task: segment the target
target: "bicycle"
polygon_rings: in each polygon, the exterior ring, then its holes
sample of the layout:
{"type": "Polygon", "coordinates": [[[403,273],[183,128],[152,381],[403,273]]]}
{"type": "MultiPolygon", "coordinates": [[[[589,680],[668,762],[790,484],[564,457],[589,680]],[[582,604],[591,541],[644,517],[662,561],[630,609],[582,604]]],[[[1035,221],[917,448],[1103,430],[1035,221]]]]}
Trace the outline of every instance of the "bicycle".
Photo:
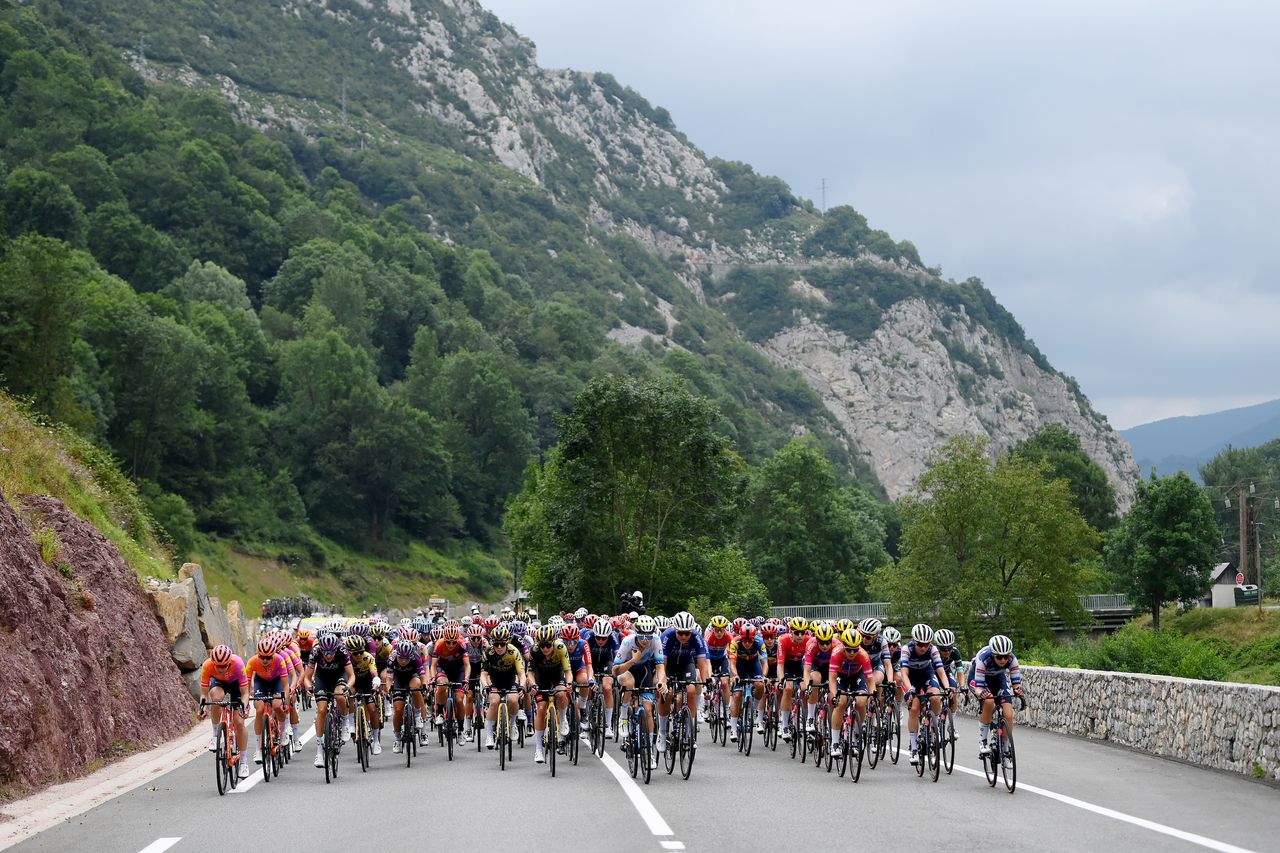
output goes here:
{"type": "Polygon", "coordinates": [[[728,741],[727,709],[723,693],[723,684],[722,679],[726,676],[714,676],[709,681],[709,694],[706,701],[706,717],[711,733],[712,743],[719,742],[722,747],[726,746],[728,741]]]}
{"type": "MultiPolygon", "coordinates": [[[[997,766],[1009,793],[1013,793],[1016,786],[1016,757],[1012,730],[1006,730],[1002,706],[997,702],[989,737],[990,753],[986,756],[982,757],[984,772],[989,786],[994,788],[997,780],[997,766]]],[[[1026,704],[1025,697],[1019,696],[1020,710],[1025,710],[1026,704]]]]}
{"type": "Polygon", "coordinates": [[[604,753],[607,734],[604,722],[605,711],[604,700],[604,689],[601,683],[593,680],[588,701],[587,722],[591,748],[593,753],[602,757],[604,753]]]}
{"type": "Polygon", "coordinates": [[[866,748],[864,728],[857,714],[857,698],[868,696],[867,691],[853,691],[837,690],[837,697],[849,697],[841,729],[842,737],[840,755],[835,759],[839,770],[839,776],[844,777],[847,768],[852,782],[857,783],[860,778],[862,763],[866,748]]]}
{"type": "Polygon", "coordinates": [[[510,693],[522,694],[520,688],[514,687],[502,690],[491,685],[488,689],[488,693],[495,693],[499,694],[495,736],[495,748],[498,752],[500,770],[505,771],[506,764],[513,759],[513,746],[511,734],[511,721],[506,696],[510,693]]]}
{"type": "Polygon", "coordinates": [[[581,739],[581,720],[579,712],[577,690],[571,690],[569,696],[566,716],[569,732],[563,742],[563,748],[567,751],[569,760],[576,766],[578,762],[581,739]]]}
{"type": "Polygon", "coordinates": [[[652,738],[645,724],[646,720],[644,704],[641,698],[641,688],[637,686],[631,689],[630,719],[626,738],[623,743],[623,748],[627,755],[629,768],[633,779],[642,773],[646,785],[650,783],[652,768],[652,738]]]}
{"type": "Polygon", "coordinates": [[[753,677],[744,679],[738,679],[738,683],[742,685],[742,696],[739,717],[739,729],[738,750],[746,756],[750,756],[755,732],[755,708],[754,685],[763,681],[762,677],[753,677]]]}
{"type": "Polygon", "coordinates": [[[234,725],[228,723],[226,715],[241,712],[242,706],[239,701],[230,699],[216,700],[201,700],[202,711],[206,706],[217,706],[223,708],[224,718],[215,728],[215,777],[217,789],[220,796],[225,794],[228,788],[234,789],[238,786],[240,765],[244,755],[239,751],[234,725]]]}
{"type": "MultiPolygon", "coordinates": [[[[947,774],[951,775],[954,769],[955,753],[957,740],[954,727],[954,714],[950,706],[950,695],[944,697],[942,710],[943,728],[942,754],[943,766],[947,774]]],[[[954,694],[956,690],[953,686],[948,692],[954,694]]]]}
{"type": "Polygon", "coordinates": [[[779,695],[776,679],[765,679],[765,693],[761,708],[761,717],[763,730],[763,740],[765,747],[776,752],[779,735],[779,695]]]}
{"type": "Polygon", "coordinates": [[[900,709],[897,702],[895,684],[880,685],[883,695],[881,706],[881,728],[879,750],[879,758],[883,759],[887,754],[893,764],[897,764],[900,758],[901,746],[901,728],[900,709]]]}
{"type": "Polygon", "coordinates": [[[485,718],[481,708],[481,693],[478,678],[472,678],[469,684],[471,695],[472,716],[471,717],[472,731],[476,745],[477,753],[483,750],[481,734],[484,730],[484,724],[485,718]]]}
{"type": "Polygon", "coordinates": [[[357,755],[357,760],[363,772],[367,772],[372,749],[372,738],[365,704],[374,702],[375,696],[370,694],[356,694],[354,700],[356,704],[355,713],[355,739],[357,755]]]}
{"type": "Polygon", "coordinates": [[[806,761],[807,749],[807,698],[806,691],[802,689],[800,679],[792,677],[792,707],[789,717],[789,724],[792,734],[790,746],[790,754],[793,759],[798,758],[803,765],[806,761]]]}
{"type": "Polygon", "coordinates": [[[341,716],[337,709],[333,694],[317,689],[312,689],[316,704],[322,701],[327,702],[328,708],[326,716],[323,749],[326,785],[338,777],[338,758],[344,737],[341,716]]]}
{"type": "Polygon", "coordinates": [[[686,694],[688,686],[697,682],[685,682],[676,680],[670,683],[670,689],[674,692],[670,718],[665,762],[668,775],[672,775],[678,759],[683,779],[689,780],[696,752],[697,728],[697,719],[688,706],[686,694]]]}
{"type": "Polygon", "coordinates": [[[281,746],[281,726],[272,705],[275,700],[284,698],[280,692],[273,694],[254,694],[251,698],[252,702],[262,703],[262,730],[259,736],[259,747],[262,757],[262,766],[264,781],[269,783],[273,777],[277,777],[284,763],[281,746]]]}
{"type": "Polygon", "coordinates": [[[418,711],[411,694],[416,692],[425,694],[428,688],[418,687],[419,688],[392,689],[393,702],[400,702],[404,704],[401,726],[397,734],[398,741],[405,756],[406,767],[410,767],[413,759],[417,754],[419,740],[420,724],[418,717],[418,711]]]}
{"type": "Polygon", "coordinates": [[[918,707],[917,756],[916,772],[922,779],[927,767],[931,775],[931,781],[938,782],[942,760],[942,750],[944,738],[941,715],[935,716],[932,710],[932,702],[929,694],[914,690],[907,702],[909,708],[913,699],[918,707]]]}
{"type": "Polygon", "coordinates": [[[812,739],[811,749],[815,768],[820,768],[825,760],[827,772],[831,771],[833,764],[833,757],[830,750],[831,736],[831,708],[828,690],[822,689],[813,720],[813,731],[808,734],[812,739]]]}
{"type": "Polygon", "coordinates": [[[552,777],[556,777],[556,754],[565,747],[561,740],[559,732],[558,710],[556,706],[555,698],[561,691],[564,685],[559,685],[553,688],[545,689],[540,688],[534,691],[535,705],[539,702],[547,702],[544,742],[544,753],[552,777]]]}
{"type": "Polygon", "coordinates": [[[447,682],[447,695],[443,710],[443,723],[437,727],[440,746],[446,747],[448,760],[453,761],[455,743],[459,736],[458,725],[456,717],[457,707],[454,693],[460,688],[465,689],[465,684],[461,683],[447,682]]]}

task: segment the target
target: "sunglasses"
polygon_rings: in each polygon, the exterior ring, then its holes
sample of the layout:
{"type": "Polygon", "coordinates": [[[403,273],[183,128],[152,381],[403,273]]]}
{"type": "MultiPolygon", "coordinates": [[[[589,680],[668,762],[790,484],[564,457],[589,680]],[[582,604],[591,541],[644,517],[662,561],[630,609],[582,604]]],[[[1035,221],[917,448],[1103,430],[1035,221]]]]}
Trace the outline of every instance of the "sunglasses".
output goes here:
{"type": "Polygon", "coordinates": [[[1011,656],[1009,655],[993,655],[993,659],[997,661],[1008,661],[1011,656]]]}
{"type": "Polygon", "coordinates": [[[674,631],[675,635],[678,637],[686,638],[691,636],[692,631],[674,631]]]}
{"type": "Polygon", "coordinates": [[[539,643],[539,648],[544,649],[550,649],[554,647],[554,643],[539,643]]]}

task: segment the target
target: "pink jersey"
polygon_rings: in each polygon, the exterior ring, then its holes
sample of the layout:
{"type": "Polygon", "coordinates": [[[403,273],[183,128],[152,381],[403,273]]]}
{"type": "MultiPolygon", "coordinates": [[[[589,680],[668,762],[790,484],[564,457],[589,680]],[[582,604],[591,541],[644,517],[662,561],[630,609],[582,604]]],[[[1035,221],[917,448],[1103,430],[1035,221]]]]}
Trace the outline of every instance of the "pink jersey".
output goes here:
{"type": "Polygon", "coordinates": [[[872,670],[869,656],[860,647],[851,653],[842,644],[836,644],[830,656],[829,671],[832,675],[851,676],[856,675],[860,672],[864,678],[870,678],[872,670]]]}
{"type": "Polygon", "coordinates": [[[816,638],[810,638],[804,657],[804,665],[815,670],[823,669],[828,667],[834,650],[836,646],[835,642],[830,643],[826,649],[821,648],[816,638]]]}
{"type": "Polygon", "coordinates": [[[778,638],[779,658],[785,661],[803,661],[807,650],[807,637],[795,638],[791,633],[778,638]]]}
{"type": "Polygon", "coordinates": [[[264,660],[260,655],[253,655],[245,666],[246,676],[255,676],[266,681],[277,679],[286,679],[289,671],[288,658],[276,652],[271,658],[269,662],[264,660]]]}
{"type": "Polygon", "coordinates": [[[238,684],[243,688],[247,688],[248,680],[243,659],[237,655],[233,655],[228,663],[221,667],[217,666],[212,659],[206,659],[201,669],[201,690],[208,690],[212,679],[216,679],[223,684],[238,684]]]}

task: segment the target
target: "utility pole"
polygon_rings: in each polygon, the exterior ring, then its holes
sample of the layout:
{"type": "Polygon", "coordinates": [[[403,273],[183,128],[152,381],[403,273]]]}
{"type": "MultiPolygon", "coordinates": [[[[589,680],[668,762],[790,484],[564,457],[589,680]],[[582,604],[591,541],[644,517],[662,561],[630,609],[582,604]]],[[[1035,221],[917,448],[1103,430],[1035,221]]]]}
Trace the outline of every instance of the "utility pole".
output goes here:
{"type": "Polygon", "coordinates": [[[824,176],[821,180],[821,212],[825,217],[826,205],[826,198],[827,180],[824,176]]]}
{"type": "Polygon", "coordinates": [[[1248,560],[1248,522],[1249,517],[1248,504],[1248,494],[1241,488],[1239,494],[1239,532],[1240,564],[1237,570],[1248,578],[1246,567],[1248,560]]]}
{"type": "Polygon", "coordinates": [[[138,52],[139,59],[141,64],[146,64],[145,49],[145,34],[142,34],[139,39],[138,52]]]}
{"type": "Polygon", "coordinates": [[[344,71],[342,78],[341,85],[341,106],[342,122],[344,127],[347,126],[347,79],[344,71]]]}

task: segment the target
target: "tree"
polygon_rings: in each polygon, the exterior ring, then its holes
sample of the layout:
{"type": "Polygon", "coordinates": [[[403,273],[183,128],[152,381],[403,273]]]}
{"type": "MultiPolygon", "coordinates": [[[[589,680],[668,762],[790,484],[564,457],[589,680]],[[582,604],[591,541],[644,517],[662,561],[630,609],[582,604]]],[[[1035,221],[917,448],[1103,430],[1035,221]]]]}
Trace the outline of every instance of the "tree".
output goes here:
{"type": "Polygon", "coordinates": [[[889,561],[884,549],[885,531],[876,519],[872,501],[862,493],[837,487],[833,466],[812,443],[792,441],[753,472],[744,495],[740,531],[741,545],[774,601],[784,605],[858,600],[865,591],[866,575],[889,561]]]}
{"type": "Polygon", "coordinates": [[[1083,451],[1078,436],[1061,424],[1050,424],[1016,445],[1010,451],[1032,462],[1047,461],[1050,476],[1067,479],[1075,506],[1090,524],[1098,531],[1106,531],[1116,524],[1116,506],[1115,493],[1102,468],[1083,451]]]}
{"type": "Polygon", "coordinates": [[[971,644],[996,631],[1032,641],[1048,636],[1048,619],[1057,618],[1070,625],[1088,622],[1079,599],[1090,579],[1089,559],[1097,545],[1097,536],[1075,507],[1065,479],[1047,479],[1047,464],[1034,464],[1015,454],[1005,454],[992,466],[984,438],[957,435],[934,456],[912,495],[903,500],[902,560],[898,566],[877,570],[874,584],[888,595],[894,613],[906,620],[920,619],[953,628],[971,644]]]}
{"type": "Polygon", "coordinates": [[[1109,538],[1105,550],[1108,566],[1117,576],[1126,580],[1128,591],[1152,613],[1153,627],[1159,629],[1161,607],[1167,600],[1191,601],[1205,594],[1211,585],[1210,573],[1214,564],[1219,536],[1208,497],[1183,471],[1171,477],[1157,478],[1139,484],[1134,505],[1109,538]]]}
{"type": "Polygon", "coordinates": [[[620,591],[641,588],[654,610],[681,610],[697,592],[721,601],[727,590],[702,588],[698,567],[716,563],[716,554],[729,546],[729,520],[741,463],[713,428],[719,416],[711,402],[688,392],[677,378],[666,375],[655,378],[600,377],[592,381],[576,396],[572,410],[562,421],[562,439],[541,465],[531,466],[521,493],[513,500],[506,525],[517,559],[527,567],[526,582],[539,600],[549,603],[580,601],[601,609],[615,608],[620,591]]]}
{"type": "Polygon", "coordinates": [[[0,199],[4,220],[9,234],[13,236],[35,233],[64,240],[74,246],[83,248],[88,226],[82,205],[69,188],[50,173],[26,167],[19,167],[11,172],[6,179],[0,199]]]}

